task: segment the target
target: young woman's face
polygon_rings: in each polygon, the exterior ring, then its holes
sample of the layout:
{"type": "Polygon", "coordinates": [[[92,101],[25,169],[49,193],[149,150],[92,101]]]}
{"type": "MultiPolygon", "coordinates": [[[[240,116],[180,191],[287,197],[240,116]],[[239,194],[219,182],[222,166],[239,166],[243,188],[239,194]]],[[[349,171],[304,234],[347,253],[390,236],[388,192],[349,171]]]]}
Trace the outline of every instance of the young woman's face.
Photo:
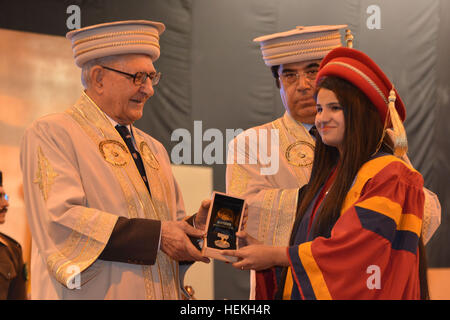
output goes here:
{"type": "Polygon", "coordinates": [[[338,148],[338,149],[341,154],[345,130],[345,121],[343,109],[333,91],[323,88],[321,88],[318,93],[316,105],[317,113],[315,117],[315,123],[322,140],[326,145],[338,148]]]}

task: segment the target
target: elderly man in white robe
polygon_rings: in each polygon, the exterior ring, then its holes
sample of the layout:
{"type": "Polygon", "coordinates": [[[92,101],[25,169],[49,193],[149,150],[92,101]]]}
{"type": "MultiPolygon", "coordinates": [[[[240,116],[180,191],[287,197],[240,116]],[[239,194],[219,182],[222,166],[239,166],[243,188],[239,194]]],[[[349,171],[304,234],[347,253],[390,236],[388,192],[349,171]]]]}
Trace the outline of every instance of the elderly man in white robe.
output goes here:
{"type": "Polygon", "coordinates": [[[82,81],[85,89],[78,101],[63,113],[49,115],[37,120],[26,130],[21,147],[21,164],[27,213],[33,240],[32,253],[32,299],[181,299],[179,261],[208,261],[187,237],[202,238],[209,202],[204,200],[196,216],[186,219],[182,196],[172,173],[167,152],[158,141],[133,126],[133,122],[141,118],[145,102],[154,94],[154,87],[161,77],[152,63],[160,56],[159,37],[165,28],[162,23],[138,20],[101,24],[69,32],[66,37],[71,40],[76,64],[82,68],[82,81]],[[194,223],[200,229],[192,228],[194,223]]]}
{"type": "MultiPolygon", "coordinates": [[[[313,159],[315,139],[313,126],[316,112],[316,105],[314,97],[314,83],[320,63],[327,53],[333,49],[341,46],[340,30],[348,26],[344,25],[323,26],[298,27],[288,31],[257,37],[254,41],[260,43],[263,58],[266,65],[270,67],[286,111],[282,117],[271,122],[247,130],[236,137],[229,145],[226,176],[227,192],[233,195],[245,198],[248,206],[247,234],[265,244],[280,246],[287,246],[296,215],[300,188],[309,182],[313,159]],[[262,157],[261,148],[278,152],[277,164],[269,163],[267,157],[262,157]],[[275,173],[273,168],[278,168],[275,173]]],[[[425,207],[422,231],[422,236],[425,243],[430,239],[440,223],[441,209],[437,196],[425,188],[425,207]]],[[[270,299],[274,288],[265,288],[264,271],[256,274],[252,270],[250,298],[270,299]]],[[[346,36],[348,44],[352,43],[353,36],[348,32],[346,36]]],[[[273,154],[269,159],[274,159],[273,154]]]]}

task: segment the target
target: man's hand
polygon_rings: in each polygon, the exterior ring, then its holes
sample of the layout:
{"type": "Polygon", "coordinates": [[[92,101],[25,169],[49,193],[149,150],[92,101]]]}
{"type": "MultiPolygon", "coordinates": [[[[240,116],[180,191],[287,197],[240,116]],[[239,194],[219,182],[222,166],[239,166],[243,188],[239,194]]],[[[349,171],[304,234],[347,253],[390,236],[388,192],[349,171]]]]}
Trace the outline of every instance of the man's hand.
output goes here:
{"type": "Polygon", "coordinates": [[[202,255],[200,251],[196,249],[189,239],[187,235],[198,238],[202,238],[204,233],[200,230],[194,228],[184,221],[163,221],[161,224],[161,245],[160,247],[162,251],[172,258],[178,261],[201,261],[207,263],[211,261],[202,255]]]}
{"type": "Polygon", "coordinates": [[[194,224],[197,229],[206,231],[205,229],[206,225],[209,208],[211,204],[211,200],[207,199],[203,200],[197,213],[195,217],[194,224]]]}

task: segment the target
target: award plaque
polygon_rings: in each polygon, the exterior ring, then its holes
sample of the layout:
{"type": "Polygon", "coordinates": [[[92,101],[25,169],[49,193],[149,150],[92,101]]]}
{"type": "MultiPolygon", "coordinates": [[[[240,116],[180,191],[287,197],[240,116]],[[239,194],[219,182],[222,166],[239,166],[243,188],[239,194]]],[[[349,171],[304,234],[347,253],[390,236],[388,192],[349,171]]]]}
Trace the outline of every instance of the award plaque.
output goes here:
{"type": "Polygon", "coordinates": [[[221,250],[234,250],[238,249],[238,243],[236,233],[240,230],[244,211],[245,200],[243,199],[230,196],[223,193],[214,192],[211,205],[209,209],[207,221],[207,233],[202,250],[202,254],[205,256],[224,261],[234,262],[238,259],[235,257],[225,256],[220,253],[221,250]]]}

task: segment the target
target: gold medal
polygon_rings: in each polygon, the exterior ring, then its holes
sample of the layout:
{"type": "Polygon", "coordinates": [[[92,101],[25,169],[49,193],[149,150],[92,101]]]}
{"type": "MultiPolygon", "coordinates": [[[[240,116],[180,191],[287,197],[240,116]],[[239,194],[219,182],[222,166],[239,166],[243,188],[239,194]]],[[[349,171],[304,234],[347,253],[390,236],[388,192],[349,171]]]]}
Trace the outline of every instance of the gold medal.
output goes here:
{"type": "Polygon", "coordinates": [[[227,241],[229,237],[230,236],[219,232],[217,235],[220,239],[219,240],[215,240],[214,243],[217,247],[224,249],[228,248],[230,247],[230,243],[227,241]]]}
{"type": "Polygon", "coordinates": [[[105,140],[100,142],[99,149],[102,155],[107,162],[115,166],[122,167],[127,165],[129,157],[128,154],[128,149],[121,143],[117,141],[113,140],[105,140]]]}
{"type": "Polygon", "coordinates": [[[288,146],[286,150],[286,158],[290,164],[295,166],[302,167],[311,166],[313,162],[314,152],[314,145],[308,142],[304,141],[296,141],[288,146]]]}
{"type": "Polygon", "coordinates": [[[140,149],[141,155],[145,162],[152,168],[156,170],[158,170],[160,166],[159,163],[148,145],[147,144],[146,142],[142,141],[140,145],[140,149]]]}

